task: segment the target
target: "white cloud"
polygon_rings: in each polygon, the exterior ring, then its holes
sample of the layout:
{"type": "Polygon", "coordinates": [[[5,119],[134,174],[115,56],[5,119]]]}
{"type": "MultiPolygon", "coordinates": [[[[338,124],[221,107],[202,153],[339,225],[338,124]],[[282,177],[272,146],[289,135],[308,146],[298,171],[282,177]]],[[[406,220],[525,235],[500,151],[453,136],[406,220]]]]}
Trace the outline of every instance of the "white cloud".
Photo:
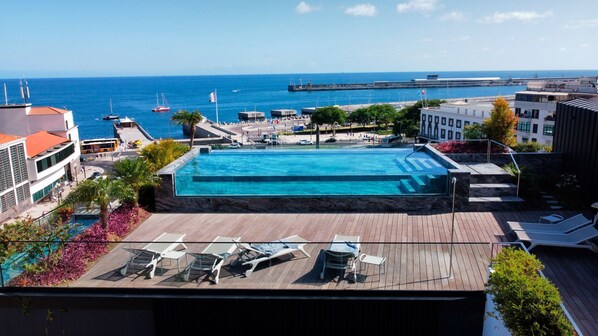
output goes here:
{"type": "Polygon", "coordinates": [[[371,4],[367,3],[368,4],[361,4],[351,7],[350,7],[345,10],[345,14],[356,16],[370,16],[368,17],[374,16],[377,14],[377,10],[375,6],[371,4]]]}
{"type": "Polygon", "coordinates": [[[524,21],[530,21],[547,18],[553,16],[553,12],[554,11],[550,10],[543,13],[539,13],[534,11],[524,11],[502,12],[496,12],[490,16],[486,16],[480,21],[486,23],[501,23],[507,21],[513,20],[524,21]]]}
{"type": "Polygon", "coordinates": [[[424,38],[420,40],[422,41],[420,42],[429,43],[433,41],[431,38],[424,38]]]}
{"type": "Polygon", "coordinates": [[[590,46],[591,45],[587,43],[583,43],[578,47],[582,48],[586,48],[590,46]]]}
{"type": "Polygon", "coordinates": [[[542,36],[538,38],[538,41],[546,41],[546,37],[544,36],[542,36]]]}
{"type": "Polygon", "coordinates": [[[581,20],[569,23],[564,25],[564,28],[571,29],[578,29],[585,28],[598,27],[598,19],[594,19],[590,20],[581,20]]]}
{"type": "Polygon", "coordinates": [[[489,48],[485,47],[482,48],[474,49],[474,52],[478,52],[479,53],[484,52],[488,52],[489,50],[489,48]]]}
{"type": "Polygon", "coordinates": [[[471,36],[465,35],[457,38],[453,38],[452,41],[455,42],[461,42],[466,41],[472,39],[469,37],[471,36]]]}
{"type": "Polygon", "coordinates": [[[432,11],[436,8],[436,4],[437,0],[411,0],[406,3],[401,3],[397,5],[397,11],[400,13],[411,11],[426,12],[432,11]]]}
{"type": "Polygon", "coordinates": [[[310,13],[314,11],[321,9],[321,7],[317,6],[311,5],[303,1],[302,1],[296,6],[295,11],[300,14],[305,14],[310,13]]]}
{"type": "Polygon", "coordinates": [[[445,14],[440,17],[440,20],[445,21],[464,21],[467,19],[466,18],[463,12],[459,11],[452,11],[452,12],[445,14]]]}
{"type": "Polygon", "coordinates": [[[562,52],[567,51],[567,49],[562,47],[562,48],[557,49],[562,52]]]}

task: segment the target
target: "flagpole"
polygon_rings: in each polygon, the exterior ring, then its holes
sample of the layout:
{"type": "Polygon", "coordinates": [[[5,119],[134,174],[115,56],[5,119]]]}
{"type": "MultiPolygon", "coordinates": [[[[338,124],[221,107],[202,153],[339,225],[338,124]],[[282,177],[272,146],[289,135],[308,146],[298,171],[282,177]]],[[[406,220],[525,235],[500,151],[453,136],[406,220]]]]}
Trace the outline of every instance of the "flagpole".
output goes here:
{"type": "Polygon", "coordinates": [[[218,111],[218,102],[217,89],[215,89],[214,92],[216,108],[216,120],[217,124],[219,124],[218,111]]]}

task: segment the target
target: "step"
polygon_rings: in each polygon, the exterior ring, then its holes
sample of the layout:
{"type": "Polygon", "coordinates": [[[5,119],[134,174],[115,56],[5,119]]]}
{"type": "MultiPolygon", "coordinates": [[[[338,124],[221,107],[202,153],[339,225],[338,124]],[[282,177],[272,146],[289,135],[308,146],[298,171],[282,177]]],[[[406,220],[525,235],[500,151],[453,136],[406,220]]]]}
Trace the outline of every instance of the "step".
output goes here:
{"type": "Polygon", "coordinates": [[[516,182],[516,177],[513,176],[507,173],[503,174],[478,174],[474,173],[471,174],[470,183],[478,184],[483,183],[487,184],[490,183],[512,183],[516,182]]]}
{"type": "Polygon", "coordinates": [[[427,185],[422,179],[423,175],[422,177],[416,175],[412,175],[411,177],[414,182],[420,187],[423,187],[427,185]]]}
{"type": "Polygon", "coordinates": [[[408,180],[400,180],[400,186],[402,186],[404,190],[401,191],[407,191],[407,193],[414,193],[417,191],[411,185],[408,180]]]}
{"type": "Polygon", "coordinates": [[[515,196],[517,193],[517,186],[513,184],[509,183],[471,183],[470,186],[470,197],[481,197],[504,196],[515,196]]]}
{"type": "Polygon", "coordinates": [[[407,161],[414,169],[420,171],[424,169],[416,162],[416,159],[406,159],[406,163],[407,161]]]}
{"type": "Polygon", "coordinates": [[[501,196],[499,197],[470,197],[468,207],[467,205],[467,210],[472,211],[498,211],[519,210],[523,210],[525,206],[525,202],[522,198],[515,196],[501,196]]]}

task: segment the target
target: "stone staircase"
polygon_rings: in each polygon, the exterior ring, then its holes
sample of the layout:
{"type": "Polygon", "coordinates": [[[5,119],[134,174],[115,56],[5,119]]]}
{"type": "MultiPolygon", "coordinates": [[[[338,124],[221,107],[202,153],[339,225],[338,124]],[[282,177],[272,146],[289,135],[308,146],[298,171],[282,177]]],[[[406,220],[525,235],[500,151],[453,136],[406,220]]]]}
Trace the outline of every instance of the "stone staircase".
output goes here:
{"type": "Polygon", "coordinates": [[[462,167],[471,173],[470,187],[469,204],[467,209],[473,211],[484,211],[505,210],[522,209],[524,204],[524,200],[517,196],[517,179],[495,164],[487,163],[461,163],[462,167]]]}
{"type": "Polygon", "coordinates": [[[445,177],[429,173],[431,168],[439,168],[442,166],[437,162],[430,158],[409,157],[404,160],[397,159],[395,162],[400,169],[406,173],[411,175],[407,178],[402,178],[397,186],[402,194],[420,194],[439,193],[442,191],[437,189],[443,184],[438,180],[445,177]]]}

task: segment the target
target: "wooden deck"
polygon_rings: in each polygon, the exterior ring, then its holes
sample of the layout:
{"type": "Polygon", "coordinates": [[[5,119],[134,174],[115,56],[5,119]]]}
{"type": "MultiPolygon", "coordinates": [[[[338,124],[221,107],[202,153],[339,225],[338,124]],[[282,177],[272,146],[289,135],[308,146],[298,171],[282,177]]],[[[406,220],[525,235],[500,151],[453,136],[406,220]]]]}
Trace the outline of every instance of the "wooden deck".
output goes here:
{"type": "MultiPolygon", "coordinates": [[[[73,287],[147,288],[231,289],[304,290],[445,291],[482,291],[487,280],[487,268],[492,242],[507,241],[506,221],[536,221],[547,212],[523,211],[519,212],[467,212],[455,214],[455,240],[452,278],[448,276],[451,222],[451,214],[389,213],[272,214],[154,214],[128,237],[126,242],[115,247],[110,253],[99,260],[73,287]],[[120,276],[117,271],[127,260],[128,254],[120,247],[141,247],[164,232],[186,233],[185,242],[189,251],[200,251],[217,236],[239,236],[246,242],[267,242],[296,234],[312,242],[305,249],[312,257],[306,258],[300,252],[292,259],[265,262],[248,278],[244,277],[242,268],[229,266],[232,256],[223,267],[219,285],[215,285],[208,281],[184,282],[177,277],[176,263],[167,261],[152,280],[140,275],[120,276]],[[324,280],[320,280],[321,263],[318,257],[320,250],[327,247],[335,234],[360,235],[362,243],[362,252],[387,257],[386,272],[378,277],[378,269],[374,265],[358,273],[357,283],[353,283],[349,273],[342,280],[334,270],[328,270],[324,280]]],[[[560,289],[565,305],[585,335],[598,334],[598,254],[588,251],[538,247],[534,251],[546,266],[545,273],[560,289]]],[[[180,261],[181,270],[186,265],[183,257],[180,261]]],[[[569,218],[573,213],[559,213],[569,218]]]]}
{"type": "MultiPolygon", "coordinates": [[[[121,244],[104,257],[73,286],[82,287],[177,287],[211,289],[241,288],[252,289],[341,289],[374,290],[427,290],[444,291],[448,290],[479,291],[484,289],[490,252],[490,242],[504,241],[504,233],[499,223],[506,221],[501,214],[468,212],[455,214],[455,238],[453,268],[453,276],[449,278],[451,214],[360,213],[302,214],[154,214],[126,239],[132,243],[121,244]],[[177,271],[176,262],[164,261],[164,269],[158,269],[156,276],[151,280],[137,274],[122,277],[115,271],[127,261],[128,253],[119,247],[141,247],[164,232],[186,233],[185,243],[190,251],[200,251],[217,236],[236,236],[247,242],[267,242],[293,235],[298,235],[312,242],[305,248],[312,258],[305,258],[299,253],[291,260],[276,260],[260,265],[249,278],[242,276],[243,268],[224,265],[219,285],[214,285],[207,281],[186,283],[176,277],[177,271]],[[356,284],[349,280],[351,273],[345,274],[343,279],[339,279],[339,272],[328,269],[324,280],[320,280],[321,263],[318,257],[320,250],[327,247],[333,236],[337,234],[361,236],[363,253],[387,257],[385,273],[378,276],[378,268],[371,265],[359,272],[356,284]]],[[[184,257],[180,261],[181,270],[185,267],[186,262],[184,257]]],[[[508,220],[517,219],[509,216],[508,220]]]]}

